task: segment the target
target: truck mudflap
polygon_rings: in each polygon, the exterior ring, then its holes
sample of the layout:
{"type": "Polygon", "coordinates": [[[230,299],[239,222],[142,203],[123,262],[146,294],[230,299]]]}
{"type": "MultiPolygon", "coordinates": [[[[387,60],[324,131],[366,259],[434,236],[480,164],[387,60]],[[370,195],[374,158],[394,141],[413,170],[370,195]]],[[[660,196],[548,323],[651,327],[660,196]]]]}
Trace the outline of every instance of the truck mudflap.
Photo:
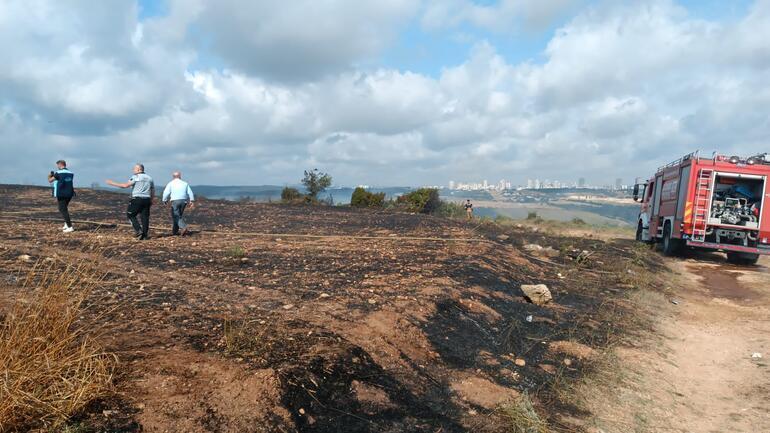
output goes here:
{"type": "Polygon", "coordinates": [[[755,254],[770,255],[770,248],[758,248],[735,245],[714,243],[712,242],[701,242],[689,240],[686,242],[687,246],[694,247],[717,250],[741,252],[755,254]]]}

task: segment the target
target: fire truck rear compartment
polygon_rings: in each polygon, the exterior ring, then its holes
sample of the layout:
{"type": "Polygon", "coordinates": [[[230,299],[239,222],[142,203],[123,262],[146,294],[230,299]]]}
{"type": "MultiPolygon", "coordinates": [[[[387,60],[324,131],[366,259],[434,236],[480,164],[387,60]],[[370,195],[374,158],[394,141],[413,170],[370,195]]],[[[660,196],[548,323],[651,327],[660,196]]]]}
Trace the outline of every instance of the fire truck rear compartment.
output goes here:
{"type": "Polygon", "coordinates": [[[709,225],[741,227],[752,230],[758,230],[765,187],[763,178],[747,178],[742,176],[726,174],[717,174],[714,184],[709,221],[709,225]]]}

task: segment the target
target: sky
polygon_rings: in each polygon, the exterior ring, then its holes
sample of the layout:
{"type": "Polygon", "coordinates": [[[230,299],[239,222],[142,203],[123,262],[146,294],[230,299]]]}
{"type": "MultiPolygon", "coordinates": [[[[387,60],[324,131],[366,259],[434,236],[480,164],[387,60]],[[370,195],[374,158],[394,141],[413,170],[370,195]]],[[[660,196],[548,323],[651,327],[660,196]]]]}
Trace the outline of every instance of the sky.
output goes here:
{"type": "Polygon", "coordinates": [[[81,185],[129,177],[133,163],[142,162],[159,183],[179,169],[192,184],[247,185],[297,183],[305,169],[317,168],[332,175],[336,185],[418,186],[447,184],[451,180],[525,183],[528,177],[572,182],[581,177],[598,184],[650,176],[656,167],[695,150],[748,156],[770,150],[770,1],[652,0],[390,0],[384,3],[355,0],[156,0],[95,2],[88,0],[0,0],[0,151],[5,162],[0,183],[42,183],[57,159],[66,159],[81,185]]]}

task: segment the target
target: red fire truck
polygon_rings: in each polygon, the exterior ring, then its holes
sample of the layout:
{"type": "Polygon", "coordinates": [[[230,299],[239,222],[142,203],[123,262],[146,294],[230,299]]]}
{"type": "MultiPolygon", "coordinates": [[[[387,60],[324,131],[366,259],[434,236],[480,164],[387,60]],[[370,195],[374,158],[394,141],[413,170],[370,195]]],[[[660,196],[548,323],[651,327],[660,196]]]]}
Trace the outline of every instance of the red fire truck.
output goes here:
{"type": "Polygon", "coordinates": [[[696,151],[658,169],[656,175],[643,183],[637,183],[634,188],[634,200],[642,203],[637,228],[637,240],[650,243],[660,242],[665,255],[675,255],[686,247],[726,252],[729,262],[741,264],[755,264],[761,254],[770,254],[770,187],[766,184],[770,173],[770,158],[767,153],[746,158],[715,154],[710,158],[702,158],[696,151]]]}

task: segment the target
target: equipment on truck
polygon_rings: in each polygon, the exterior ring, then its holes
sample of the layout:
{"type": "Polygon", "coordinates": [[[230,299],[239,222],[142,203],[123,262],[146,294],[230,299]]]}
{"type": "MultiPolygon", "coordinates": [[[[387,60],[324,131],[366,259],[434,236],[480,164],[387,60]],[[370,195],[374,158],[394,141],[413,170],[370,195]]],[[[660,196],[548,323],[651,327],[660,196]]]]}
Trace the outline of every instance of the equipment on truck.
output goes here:
{"type": "Polygon", "coordinates": [[[770,199],[770,187],[767,182],[770,175],[770,160],[767,153],[746,157],[713,154],[711,158],[702,158],[698,152],[694,152],[658,169],[655,175],[645,182],[637,182],[634,188],[634,200],[641,203],[637,229],[637,239],[645,242],[662,244],[664,253],[668,255],[675,254],[685,247],[725,251],[730,261],[738,263],[756,263],[760,254],[770,254],[770,214],[763,202],[770,199]]]}

